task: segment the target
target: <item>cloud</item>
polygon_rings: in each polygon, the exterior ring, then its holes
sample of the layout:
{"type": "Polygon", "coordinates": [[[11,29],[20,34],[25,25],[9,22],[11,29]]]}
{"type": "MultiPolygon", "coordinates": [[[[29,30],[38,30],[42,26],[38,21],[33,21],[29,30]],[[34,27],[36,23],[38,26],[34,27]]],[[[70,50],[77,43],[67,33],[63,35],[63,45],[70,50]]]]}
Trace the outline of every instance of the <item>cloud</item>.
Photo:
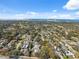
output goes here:
{"type": "Polygon", "coordinates": [[[79,11],[75,13],[75,14],[79,16],[79,11]]]}
{"type": "MultiPolygon", "coordinates": [[[[66,14],[66,13],[60,13],[60,12],[57,12],[58,10],[52,10],[51,12],[34,12],[34,11],[26,11],[27,12],[17,11],[17,10],[13,10],[13,9],[11,9],[4,6],[0,6],[0,19],[5,19],[6,20],[6,19],[16,19],[16,20],[19,20],[19,19],[79,19],[79,12],[76,12],[74,15],[72,15],[74,13],[70,14],[70,13],[68,13],[66,14]]],[[[79,3],[78,2],[79,0],[69,0],[69,2],[63,7],[70,10],[70,9],[74,9],[77,8],[78,9],[79,6],[78,5],[79,3]],[[75,3],[72,3],[72,2],[75,2],[75,3]],[[73,5],[72,7],[71,5],[73,5]],[[75,1],[76,1],[76,2],[75,1]]]]}
{"type": "Polygon", "coordinates": [[[65,9],[70,10],[74,10],[74,11],[70,13],[72,14],[67,15],[65,15],[59,16],[63,18],[63,17],[65,18],[78,19],[79,19],[79,10],[78,12],[79,8],[79,0],[70,0],[66,3],[67,4],[62,7],[65,9]]]}
{"type": "Polygon", "coordinates": [[[0,19],[74,19],[79,18],[79,17],[76,12],[75,15],[70,14],[66,14],[62,13],[64,14],[58,13],[46,12],[42,13],[44,12],[28,12],[24,13],[21,13],[9,14],[4,13],[6,14],[1,14],[0,12],[0,19]]]}
{"type": "Polygon", "coordinates": [[[79,11],[79,0],[69,0],[63,8],[67,9],[68,10],[77,10],[78,9],[79,11]]]}
{"type": "Polygon", "coordinates": [[[53,10],[53,12],[57,12],[57,10],[53,10]]]}
{"type": "Polygon", "coordinates": [[[0,19],[6,19],[4,20],[9,19],[18,19],[16,20],[21,19],[74,19],[79,18],[79,12],[76,12],[75,15],[73,15],[69,13],[65,14],[67,13],[62,13],[62,14],[57,12],[57,10],[53,10],[52,12],[39,12],[29,11],[25,12],[21,12],[7,11],[5,8],[5,12],[4,10],[3,8],[4,13],[3,11],[2,13],[0,9],[0,11],[0,19]]]}
{"type": "Polygon", "coordinates": [[[39,15],[35,12],[27,12],[25,13],[0,13],[0,19],[24,19],[35,18],[37,16],[35,15],[39,15]]]}
{"type": "Polygon", "coordinates": [[[16,19],[23,19],[32,18],[36,16],[37,15],[39,14],[35,12],[25,12],[27,13],[23,13],[15,14],[14,17],[16,19]]]}
{"type": "Polygon", "coordinates": [[[79,11],[78,11],[76,12],[75,13],[75,17],[79,19],[79,11]]]}
{"type": "Polygon", "coordinates": [[[55,14],[57,15],[53,15],[53,16],[49,18],[58,19],[75,19],[77,18],[72,16],[74,15],[68,14],[55,14]]]}
{"type": "Polygon", "coordinates": [[[72,16],[74,15],[66,14],[59,14],[60,19],[63,19],[61,18],[66,19],[74,19],[76,18],[72,16]]]}

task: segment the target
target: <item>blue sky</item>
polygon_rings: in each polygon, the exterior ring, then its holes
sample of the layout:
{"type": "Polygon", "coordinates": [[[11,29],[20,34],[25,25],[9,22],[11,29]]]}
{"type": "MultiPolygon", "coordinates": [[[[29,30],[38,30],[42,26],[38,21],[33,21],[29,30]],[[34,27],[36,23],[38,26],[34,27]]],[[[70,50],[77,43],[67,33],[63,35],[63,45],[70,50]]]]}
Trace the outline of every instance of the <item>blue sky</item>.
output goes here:
{"type": "Polygon", "coordinates": [[[0,18],[3,19],[25,19],[34,18],[38,18],[51,19],[49,18],[54,19],[78,19],[79,17],[79,0],[0,0],[0,18]]]}

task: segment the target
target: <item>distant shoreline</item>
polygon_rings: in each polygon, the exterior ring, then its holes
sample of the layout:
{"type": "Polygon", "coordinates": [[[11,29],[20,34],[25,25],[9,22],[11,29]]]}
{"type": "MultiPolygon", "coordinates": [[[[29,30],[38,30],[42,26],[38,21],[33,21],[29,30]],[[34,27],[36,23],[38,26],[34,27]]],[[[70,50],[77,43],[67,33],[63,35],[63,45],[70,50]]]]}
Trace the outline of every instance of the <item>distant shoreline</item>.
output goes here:
{"type": "Polygon", "coordinates": [[[35,22],[79,22],[79,19],[0,19],[0,23],[2,21],[22,21],[35,22]]]}

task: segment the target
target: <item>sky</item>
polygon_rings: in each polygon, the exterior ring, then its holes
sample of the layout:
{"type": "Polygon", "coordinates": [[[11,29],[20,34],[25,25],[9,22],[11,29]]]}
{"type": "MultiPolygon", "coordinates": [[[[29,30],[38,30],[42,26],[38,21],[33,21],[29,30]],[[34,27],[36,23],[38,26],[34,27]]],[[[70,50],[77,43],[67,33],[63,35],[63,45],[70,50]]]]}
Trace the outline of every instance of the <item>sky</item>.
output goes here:
{"type": "Polygon", "coordinates": [[[0,0],[0,19],[79,19],[79,0],[0,0]]]}

